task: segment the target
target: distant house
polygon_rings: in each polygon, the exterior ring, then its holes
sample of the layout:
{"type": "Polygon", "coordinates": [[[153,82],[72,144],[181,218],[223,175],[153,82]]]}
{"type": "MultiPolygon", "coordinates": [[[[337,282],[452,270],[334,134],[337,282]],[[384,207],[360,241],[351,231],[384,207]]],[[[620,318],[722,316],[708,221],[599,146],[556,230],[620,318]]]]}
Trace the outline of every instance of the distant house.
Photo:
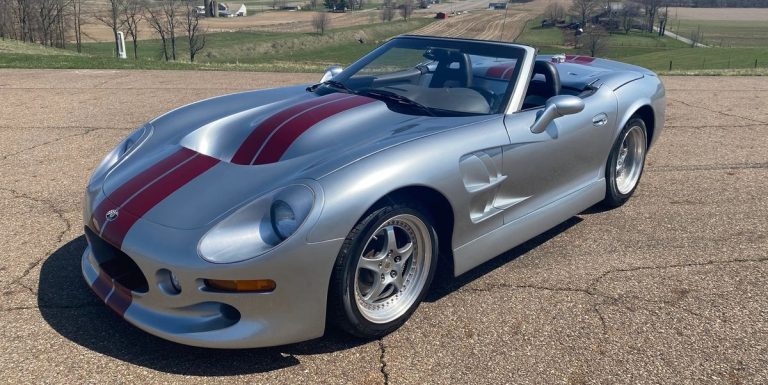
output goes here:
{"type": "Polygon", "coordinates": [[[302,9],[302,5],[299,3],[286,3],[280,7],[281,10],[296,11],[298,11],[302,9]]]}
{"type": "Polygon", "coordinates": [[[219,3],[219,11],[226,11],[229,15],[236,16],[247,16],[247,9],[244,4],[232,3],[219,3]]]}
{"type": "Polygon", "coordinates": [[[491,4],[490,2],[488,8],[491,9],[497,9],[495,10],[502,9],[506,9],[507,7],[507,3],[505,2],[492,2],[491,4]]]}

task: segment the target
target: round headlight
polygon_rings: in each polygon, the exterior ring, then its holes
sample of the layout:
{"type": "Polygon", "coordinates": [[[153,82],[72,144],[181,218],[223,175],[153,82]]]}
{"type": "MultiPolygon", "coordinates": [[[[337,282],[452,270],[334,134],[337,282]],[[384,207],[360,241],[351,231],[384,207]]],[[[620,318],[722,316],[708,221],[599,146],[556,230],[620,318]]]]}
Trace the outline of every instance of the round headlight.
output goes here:
{"type": "Polygon", "coordinates": [[[270,211],[272,221],[272,225],[275,232],[280,238],[285,239],[287,238],[297,230],[300,224],[293,209],[289,204],[282,200],[276,200],[272,205],[270,211]]]}

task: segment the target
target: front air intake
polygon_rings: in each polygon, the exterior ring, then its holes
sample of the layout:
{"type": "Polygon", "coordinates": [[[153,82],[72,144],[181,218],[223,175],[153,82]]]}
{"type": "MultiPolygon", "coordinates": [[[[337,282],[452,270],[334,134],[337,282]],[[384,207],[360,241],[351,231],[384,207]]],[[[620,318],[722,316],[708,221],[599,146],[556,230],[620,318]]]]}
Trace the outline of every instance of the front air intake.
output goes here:
{"type": "Polygon", "coordinates": [[[85,227],[85,234],[92,249],[93,254],[101,270],[118,283],[130,290],[139,293],[146,293],[148,290],[148,281],[139,267],[129,256],[100,237],[88,227],[85,227]]]}

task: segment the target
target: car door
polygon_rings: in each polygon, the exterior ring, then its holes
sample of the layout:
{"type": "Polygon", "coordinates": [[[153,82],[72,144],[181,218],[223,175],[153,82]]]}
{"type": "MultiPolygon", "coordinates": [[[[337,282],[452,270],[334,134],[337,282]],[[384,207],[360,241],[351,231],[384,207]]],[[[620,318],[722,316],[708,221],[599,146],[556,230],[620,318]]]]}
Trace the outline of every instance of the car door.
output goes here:
{"type": "Polygon", "coordinates": [[[563,116],[553,120],[542,133],[532,133],[530,128],[544,109],[543,107],[509,114],[505,117],[504,122],[510,138],[510,145],[503,148],[502,168],[507,177],[503,184],[495,206],[504,210],[504,222],[509,223],[584,187],[601,178],[600,171],[602,166],[606,161],[616,122],[617,108],[615,97],[609,89],[584,98],[585,106],[584,110],[573,115],[563,116]]]}

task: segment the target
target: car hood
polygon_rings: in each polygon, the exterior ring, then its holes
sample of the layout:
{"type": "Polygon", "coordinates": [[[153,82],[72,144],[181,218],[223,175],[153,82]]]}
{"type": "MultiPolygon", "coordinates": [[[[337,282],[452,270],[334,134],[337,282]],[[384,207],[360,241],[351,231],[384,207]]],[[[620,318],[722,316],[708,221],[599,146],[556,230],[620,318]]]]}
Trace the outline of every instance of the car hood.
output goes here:
{"type": "Polygon", "coordinates": [[[400,113],[390,110],[384,102],[365,97],[341,93],[320,96],[293,88],[293,92],[273,90],[231,95],[196,103],[171,112],[151,122],[154,128],[151,137],[109,173],[102,184],[108,202],[131,215],[169,227],[188,229],[204,226],[256,197],[301,179],[315,179],[366,156],[406,141],[455,127],[465,121],[477,121],[487,117],[438,118],[400,113]],[[150,202],[140,205],[123,203],[133,193],[150,202]]]}

